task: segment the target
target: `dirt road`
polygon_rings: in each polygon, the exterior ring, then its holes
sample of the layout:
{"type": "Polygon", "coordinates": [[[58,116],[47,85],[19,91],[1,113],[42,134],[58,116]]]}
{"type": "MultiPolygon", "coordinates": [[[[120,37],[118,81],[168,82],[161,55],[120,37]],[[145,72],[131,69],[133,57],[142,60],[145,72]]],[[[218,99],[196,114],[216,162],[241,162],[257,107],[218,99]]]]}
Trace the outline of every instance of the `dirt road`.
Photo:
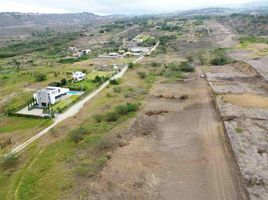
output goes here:
{"type": "Polygon", "coordinates": [[[210,31],[209,36],[210,34],[211,38],[212,41],[218,43],[216,44],[222,48],[226,48],[233,47],[236,43],[237,45],[237,41],[235,40],[236,36],[232,31],[221,24],[214,20],[210,20],[212,21],[207,21],[206,24],[207,26],[210,31]]]}
{"type": "Polygon", "coordinates": [[[107,167],[103,170],[101,178],[90,185],[92,194],[90,199],[136,199],[205,200],[242,200],[247,199],[240,178],[239,173],[235,165],[224,135],[221,122],[218,118],[213,106],[209,93],[208,88],[204,80],[199,78],[201,68],[197,68],[197,79],[184,84],[172,83],[159,83],[155,85],[145,106],[143,111],[133,125],[129,132],[130,135],[142,135],[131,140],[128,145],[117,150],[113,155],[107,167]],[[178,98],[185,94],[189,95],[189,99],[183,100],[178,98]]]}

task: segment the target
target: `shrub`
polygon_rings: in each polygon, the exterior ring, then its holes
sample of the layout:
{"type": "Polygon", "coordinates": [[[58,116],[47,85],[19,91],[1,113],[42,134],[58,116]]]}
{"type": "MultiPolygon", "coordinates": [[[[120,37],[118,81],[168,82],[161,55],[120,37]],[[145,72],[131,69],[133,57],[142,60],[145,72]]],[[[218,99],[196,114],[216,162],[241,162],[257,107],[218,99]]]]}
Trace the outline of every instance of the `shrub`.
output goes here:
{"type": "Polygon", "coordinates": [[[70,138],[73,142],[77,143],[83,140],[84,136],[86,133],[87,132],[85,128],[81,127],[79,128],[72,131],[71,130],[70,137],[70,138]]]}
{"type": "Polygon", "coordinates": [[[60,81],[61,85],[62,86],[63,86],[67,84],[67,80],[65,78],[60,81]]]}
{"type": "Polygon", "coordinates": [[[117,79],[111,79],[110,82],[110,84],[115,85],[119,85],[120,83],[121,82],[117,79]]]}
{"type": "Polygon", "coordinates": [[[156,62],[152,62],[151,65],[153,67],[160,67],[161,65],[161,64],[156,62]]]}
{"type": "Polygon", "coordinates": [[[138,110],[139,106],[138,104],[128,103],[127,102],[127,106],[128,112],[133,112],[138,110]]]}
{"type": "Polygon", "coordinates": [[[47,78],[48,77],[44,74],[36,74],[35,77],[34,77],[36,82],[40,82],[46,80],[47,78]]]}
{"type": "Polygon", "coordinates": [[[243,131],[243,129],[239,128],[235,128],[235,131],[238,133],[242,133],[243,131]]]}
{"type": "Polygon", "coordinates": [[[137,73],[141,79],[145,79],[147,75],[145,72],[139,72],[137,73]]]}
{"type": "Polygon", "coordinates": [[[117,87],[113,89],[115,93],[120,93],[121,91],[121,87],[117,87]]]}
{"type": "Polygon", "coordinates": [[[134,63],[129,63],[128,66],[130,69],[134,68],[134,63]]]}
{"type": "Polygon", "coordinates": [[[119,114],[118,116],[117,112],[113,111],[112,112],[108,112],[105,116],[105,121],[110,122],[114,122],[118,120],[119,118],[119,114]]]}
{"type": "Polygon", "coordinates": [[[100,123],[103,119],[103,116],[98,114],[97,114],[92,117],[96,120],[95,121],[100,123]]]}
{"type": "Polygon", "coordinates": [[[16,164],[18,160],[18,155],[15,153],[11,153],[9,154],[4,157],[3,156],[2,162],[1,162],[4,167],[10,167],[16,164]]]}
{"type": "Polygon", "coordinates": [[[127,115],[129,111],[128,112],[128,108],[127,105],[120,105],[116,107],[115,110],[118,114],[123,115],[127,115]]]}
{"type": "Polygon", "coordinates": [[[189,65],[190,66],[183,66],[179,69],[181,69],[181,71],[186,72],[194,72],[194,67],[193,67],[189,65]]]}
{"type": "Polygon", "coordinates": [[[229,58],[223,55],[220,55],[212,59],[210,63],[213,65],[219,66],[229,64],[231,61],[229,58]]]}

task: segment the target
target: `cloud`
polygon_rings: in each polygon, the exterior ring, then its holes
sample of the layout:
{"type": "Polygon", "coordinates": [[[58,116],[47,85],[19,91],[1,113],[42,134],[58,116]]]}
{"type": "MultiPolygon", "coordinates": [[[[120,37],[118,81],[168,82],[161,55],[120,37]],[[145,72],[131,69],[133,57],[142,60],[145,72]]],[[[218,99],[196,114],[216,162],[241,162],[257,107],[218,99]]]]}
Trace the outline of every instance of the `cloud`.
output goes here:
{"type": "Polygon", "coordinates": [[[253,0],[74,0],[32,0],[0,0],[0,11],[3,12],[17,11],[22,12],[56,13],[73,12],[93,12],[99,14],[113,14],[117,13],[122,14],[143,14],[160,13],[184,10],[195,8],[205,7],[212,6],[219,6],[231,4],[240,4],[247,3],[253,0]]]}

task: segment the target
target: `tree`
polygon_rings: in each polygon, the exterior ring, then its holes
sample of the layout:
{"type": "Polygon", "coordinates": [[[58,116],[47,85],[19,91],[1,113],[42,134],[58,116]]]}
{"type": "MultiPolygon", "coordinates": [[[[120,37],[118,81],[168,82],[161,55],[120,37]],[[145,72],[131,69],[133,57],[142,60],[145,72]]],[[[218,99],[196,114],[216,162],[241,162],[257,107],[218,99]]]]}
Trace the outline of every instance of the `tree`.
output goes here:
{"type": "Polygon", "coordinates": [[[61,85],[62,86],[63,86],[67,84],[67,80],[65,78],[60,81],[61,85]]]}
{"type": "Polygon", "coordinates": [[[19,70],[21,66],[21,62],[15,59],[13,59],[13,62],[17,70],[19,70]]]}
{"type": "Polygon", "coordinates": [[[41,74],[36,74],[35,76],[35,80],[36,82],[40,82],[46,80],[47,78],[46,74],[43,74],[39,73],[41,74]]]}

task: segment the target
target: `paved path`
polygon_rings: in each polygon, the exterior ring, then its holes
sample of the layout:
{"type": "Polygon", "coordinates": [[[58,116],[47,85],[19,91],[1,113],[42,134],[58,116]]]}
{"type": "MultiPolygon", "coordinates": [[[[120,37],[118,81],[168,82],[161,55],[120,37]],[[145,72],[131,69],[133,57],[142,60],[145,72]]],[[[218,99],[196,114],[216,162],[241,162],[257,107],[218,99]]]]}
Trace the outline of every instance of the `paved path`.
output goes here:
{"type": "MultiPolygon", "coordinates": [[[[30,144],[45,134],[60,123],[66,119],[75,115],[82,109],[85,104],[86,103],[92,99],[98,94],[105,88],[109,85],[109,80],[104,83],[96,90],[92,93],[91,93],[83,99],[71,107],[65,112],[57,116],[53,124],[52,124],[25,142],[14,148],[10,153],[17,153],[24,149],[25,148],[30,144]]],[[[111,79],[116,79],[120,78],[124,75],[128,68],[128,65],[126,65],[118,74],[114,75],[111,79]]],[[[158,47],[159,43],[159,42],[150,50],[150,54],[151,53],[158,47]]],[[[138,62],[144,58],[144,56],[142,56],[138,58],[132,63],[136,63],[138,62]]]]}

